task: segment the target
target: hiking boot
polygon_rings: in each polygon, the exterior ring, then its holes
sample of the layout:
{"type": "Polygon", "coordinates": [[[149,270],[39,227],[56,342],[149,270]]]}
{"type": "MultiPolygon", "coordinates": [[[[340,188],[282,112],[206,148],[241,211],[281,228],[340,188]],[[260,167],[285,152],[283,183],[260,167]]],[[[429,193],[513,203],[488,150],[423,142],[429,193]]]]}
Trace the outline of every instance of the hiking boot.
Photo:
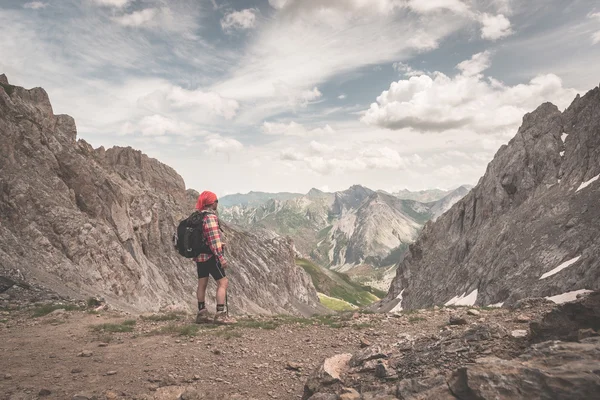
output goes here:
{"type": "Polygon", "coordinates": [[[201,324],[212,323],[213,319],[207,309],[203,309],[197,313],[197,316],[195,322],[197,324],[201,324]]]}
{"type": "Polygon", "coordinates": [[[214,319],[214,323],[216,324],[223,325],[228,325],[233,324],[237,322],[234,318],[228,316],[226,312],[217,312],[215,315],[214,319]]]}

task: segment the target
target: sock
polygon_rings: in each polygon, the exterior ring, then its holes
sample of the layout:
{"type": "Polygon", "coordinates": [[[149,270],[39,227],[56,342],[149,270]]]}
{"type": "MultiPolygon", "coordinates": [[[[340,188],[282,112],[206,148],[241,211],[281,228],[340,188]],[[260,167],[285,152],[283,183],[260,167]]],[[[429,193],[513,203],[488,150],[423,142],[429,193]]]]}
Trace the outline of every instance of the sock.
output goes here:
{"type": "Polygon", "coordinates": [[[225,305],[223,304],[217,304],[217,309],[216,307],[217,312],[223,312],[225,307],[225,305]]]}
{"type": "Polygon", "coordinates": [[[198,310],[201,311],[204,309],[205,309],[205,302],[198,302],[198,310]]]}

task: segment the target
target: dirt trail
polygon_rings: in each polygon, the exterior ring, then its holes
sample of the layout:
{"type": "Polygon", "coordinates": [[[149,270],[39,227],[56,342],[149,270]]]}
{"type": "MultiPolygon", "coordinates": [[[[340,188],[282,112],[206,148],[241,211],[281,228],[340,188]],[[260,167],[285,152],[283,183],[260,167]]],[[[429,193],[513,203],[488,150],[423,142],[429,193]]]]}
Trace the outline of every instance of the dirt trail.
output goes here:
{"type": "MultiPolygon", "coordinates": [[[[215,394],[220,399],[298,399],[302,397],[304,384],[308,376],[325,358],[339,353],[356,352],[362,346],[396,343],[407,335],[418,337],[437,335],[445,331],[466,330],[470,325],[448,326],[449,315],[458,312],[464,315],[466,310],[426,310],[397,316],[376,314],[347,314],[309,319],[286,317],[244,319],[235,327],[199,326],[192,324],[192,316],[162,315],[154,318],[167,320],[158,321],[111,312],[92,314],[87,311],[57,311],[41,317],[33,317],[33,309],[0,311],[0,351],[2,362],[0,370],[0,399],[22,400],[27,399],[176,399],[185,388],[194,389],[210,398],[215,394]],[[129,329],[132,332],[109,332],[129,329]]],[[[507,329],[527,329],[527,325],[517,321],[505,310],[479,310],[479,316],[466,316],[469,324],[485,321],[502,323],[507,329]]],[[[504,345],[487,349],[487,353],[509,358],[514,347],[504,345]]],[[[457,361],[470,361],[459,359],[447,363],[440,359],[436,366],[441,370],[452,368],[457,361]]]]}

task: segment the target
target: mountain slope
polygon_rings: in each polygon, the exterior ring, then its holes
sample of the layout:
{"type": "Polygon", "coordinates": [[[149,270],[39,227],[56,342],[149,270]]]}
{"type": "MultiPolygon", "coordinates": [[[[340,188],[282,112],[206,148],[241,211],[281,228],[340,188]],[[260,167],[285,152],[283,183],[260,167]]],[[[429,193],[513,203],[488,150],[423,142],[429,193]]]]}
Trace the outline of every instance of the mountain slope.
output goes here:
{"type": "Polygon", "coordinates": [[[340,299],[356,306],[364,306],[369,305],[380,298],[385,296],[386,292],[375,289],[355,283],[345,274],[323,268],[305,259],[297,259],[296,263],[306,271],[311,277],[317,291],[330,297],[340,299]]]}
{"type": "Polygon", "coordinates": [[[246,194],[236,194],[223,196],[219,198],[219,203],[222,207],[243,206],[249,206],[254,207],[262,205],[272,199],[284,201],[298,197],[303,195],[296,193],[274,193],[256,192],[252,191],[246,194]]]}
{"type": "Polygon", "coordinates": [[[272,231],[277,234],[291,237],[298,252],[304,257],[308,257],[317,263],[350,274],[355,280],[387,290],[395,271],[392,267],[401,260],[408,247],[416,238],[423,225],[437,213],[441,214],[468,191],[468,187],[461,187],[436,202],[426,203],[399,198],[381,191],[376,192],[359,185],[355,185],[344,191],[326,194],[314,188],[306,195],[283,201],[272,199],[257,207],[235,205],[222,210],[221,214],[224,219],[248,228],[272,231]]]}
{"type": "MultiPolygon", "coordinates": [[[[10,85],[4,74],[0,77],[0,275],[47,287],[60,294],[74,297],[103,296],[108,302],[121,308],[136,311],[147,311],[170,307],[194,309],[196,280],[194,263],[179,256],[172,247],[171,236],[179,220],[191,212],[194,199],[190,199],[183,180],[173,169],[130,148],[94,149],[83,140],[76,140],[76,127],[73,119],[65,115],[54,115],[46,92],[42,88],[27,89],[10,85]]],[[[259,313],[296,313],[311,314],[322,309],[309,276],[295,265],[293,247],[287,239],[248,233],[225,225],[225,239],[229,246],[231,286],[229,303],[236,312],[259,313]]]]}
{"type": "Polygon", "coordinates": [[[526,296],[547,297],[569,292],[600,288],[600,203],[600,88],[595,88],[583,97],[578,96],[567,110],[562,113],[552,104],[547,103],[525,116],[516,136],[499,150],[476,187],[433,223],[428,223],[400,265],[387,297],[380,304],[380,310],[388,310],[394,307],[412,308],[427,307],[436,304],[472,304],[483,305],[499,303],[510,304],[526,296]]]}

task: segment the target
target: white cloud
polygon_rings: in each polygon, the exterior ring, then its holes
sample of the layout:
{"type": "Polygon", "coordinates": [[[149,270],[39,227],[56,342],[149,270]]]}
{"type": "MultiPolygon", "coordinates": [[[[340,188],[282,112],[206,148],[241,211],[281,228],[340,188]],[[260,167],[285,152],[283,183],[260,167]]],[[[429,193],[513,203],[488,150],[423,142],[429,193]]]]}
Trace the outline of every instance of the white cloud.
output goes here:
{"type": "Polygon", "coordinates": [[[467,61],[456,66],[463,72],[452,78],[437,71],[432,77],[424,75],[392,83],[389,89],[383,92],[365,113],[361,120],[368,124],[381,126],[390,129],[412,128],[418,131],[441,132],[456,129],[469,129],[479,133],[495,132],[513,135],[524,113],[531,111],[544,101],[552,101],[560,108],[566,107],[572,100],[576,93],[573,89],[564,88],[560,78],[552,74],[541,75],[534,78],[527,84],[508,86],[492,78],[485,79],[481,72],[490,66],[488,52],[477,54],[467,61]]]}
{"type": "Polygon", "coordinates": [[[328,124],[321,128],[317,128],[310,130],[306,129],[304,126],[293,121],[288,124],[282,123],[270,122],[264,121],[262,128],[263,133],[267,135],[294,136],[306,137],[309,136],[315,136],[327,134],[332,134],[336,131],[328,125],[328,124]]]}
{"type": "Polygon", "coordinates": [[[338,97],[338,99],[342,100],[346,99],[347,96],[344,94],[340,94],[338,97]]]}
{"type": "Polygon", "coordinates": [[[24,8],[35,9],[39,9],[47,7],[50,4],[37,1],[33,2],[29,2],[24,4],[23,6],[24,8]]]}
{"type": "Polygon", "coordinates": [[[314,153],[321,154],[328,154],[332,153],[336,151],[336,147],[318,142],[314,140],[310,142],[309,146],[310,150],[314,153]]]}
{"type": "Polygon", "coordinates": [[[131,0],[91,0],[94,2],[100,5],[105,6],[109,6],[113,7],[122,8],[128,4],[131,0]]]}
{"type": "Polygon", "coordinates": [[[466,76],[475,76],[480,74],[491,66],[490,53],[489,51],[484,51],[484,52],[473,55],[471,59],[463,61],[457,65],[457,68],[462,71],[462,74],[466,76]]]}
{"type": "Polygon", "coordinates": [[[396,62],[392,65],[394,69],[394,70],[408,77],[421,75],[428,74],[422,70],[414,69],[409,65],[402,62],[396,62]]]}
{"type": "MultiPolygon", "coordinates": [[[[139,132],[144,136],[162,136],[170,134],[173,135],[190,136],[193,132],[193,127],[187,123],[175,120],[158,114],[143,117],[138,123],[127,122],[123,126],[121,132],[123,134],[130,134],[139,132]]],[[[200,134],[204,134],[201,131],[200,134]]]]}
{"type": "Polygon", "coordinates": [[[441,10],[449,10],[454,12],[458,14],[470,14],[470,11],[467,5],[463,2],[459,0],[429,0],[425,1],[421,0],[411,0],[407,3],[409,7],[418,12],[423,13],[439,12],[441,10]]]}
{"type": "Polygon", "coordinates": [[[229,31],[237,29],[242,30],[253,29],[256,25],[256,15],[259,11],[256,9],[246,9],[239,11],[235,11],[228,14],[221,20],[221,26],[224,31],[229,31]]]}
{"type": "Polygon", "coordinates": [[[159,88],[147,94],[140,97],[137,101],[138,105],[152,111],[167,111],[173,109],[186,110],[190,112],[201,113],[207,112],[216,115],[221,116],[227,119],[231,119],[236,115],[239,105],[237,101],[223,97],[217,93],[204,91],[200,89],[192,90],[188,90],[181,87],[163,83],[159,84],[159,88]]]}
{"type": "Polygon", "coordinates": [[[481,29],[481,36],[483,39],[496,40],[510,35],[514,32],[511,29],[511,24],[509,20],[503,15],[499,14],[495,16],[485,13],[481,17],[482,28],[481,29]]]}
{"type": "Polygon", "coordinates": [[[235,139],[231,138],[224,137],[218,134],[211,134],[205,141],[205,148],[207,152],[218,153],[227,153],[239,151],[243,149],[243,144],[235,139]]]}
{"type": "MultiPolygon", "coordinates": [[[[592,44],[596,44],[600,43],[600,30],[592,34],[592,44]]],[[[588,18],[594,19],[600,22],[600,12],[596,12],[598,13],[590,13],[588,14],[588,18]]]]}
{"type": "Polygon", "coordinates": [[[317,87],[312,88],[314,89],[310,89],[302,91],[299,96],[301,103],[305,105],[312,101],[316,100],[322,96],[322,94],[317,87]]]}
{"type": "Polygon", "coordinates": [[[359,147],[355,146],[345,147],[333,146],[313,141],[309,144],[309,154],[303,154],[296,149],[288,148],[283,150],[280,154],[281,160],[302,162],[310,169],[322,175],[335,174],[341,174],[347,172],[356,172],[380,169],[400,170],[419,165],[423,165],[423,160],[416,154],[406,157],[401,156],[398,151],[390,147],[373,145],[366,146],[362,145],[359,147]]]}
{"type": "Polygon", "coordinates": [[[255,105],[243,110],[241,118],[250,124],[259,122],[281,112],[292,111],[321,97],[320,84],[335,76],[342,76],[366,66],[396,61],[408,57],[416,52],[435,48],[444,37],[473,22],[463,15],[457,15],[451,12],[431,12],[421,16],[414,13],[400,11],[401,2],[384,0],[354,0],[348,1],[334,0],[321,2],[288,0],[287,2],[270,2],[276,9],[272,17],[264,23],[252,38],[231,74],[210,88],[224,96],[255,105]]]}
{"type": "Polygon", "coordinates": [[[114,18],[115,21],[124,26],[137,27],[149,24],[157,15],[157,9],[149,8],[143,10],[137,11],[114,18]]]}

